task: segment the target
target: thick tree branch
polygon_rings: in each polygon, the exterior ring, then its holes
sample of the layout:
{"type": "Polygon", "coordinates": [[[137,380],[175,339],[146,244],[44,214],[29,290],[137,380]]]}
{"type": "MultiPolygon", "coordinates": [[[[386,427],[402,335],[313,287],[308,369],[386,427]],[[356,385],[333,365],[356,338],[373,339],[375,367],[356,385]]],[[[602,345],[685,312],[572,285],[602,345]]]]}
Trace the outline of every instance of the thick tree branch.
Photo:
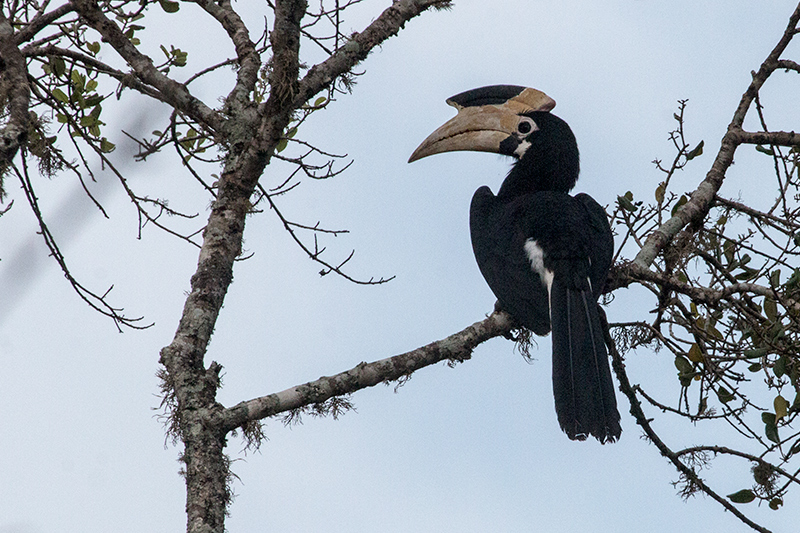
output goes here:
{"type": "MultiPolygon", "coordinates": [[[[651,282],[691,298],[695,302],[713,306],[724,300],[730,299],[734,294],[751,294],[771,298],[776,298],[775,289],[753,283],[741,282],[733,283],[719,290],[706,287],[700,287],[679,281],[676,277],[656,272],[633,263],[629,263],[624,265],[615,267],[611,285],[615,288],[626,286],[635,280],[651,282]],[[623,284],[619,284],[619,280],[624,280],[623,284]]],[[[800,303],[790,298],[786,298],[784,303],[800,311],[800,303]]]]}
{"type": "Polygon", "coordinates": [[[36,17],[25,26],[18,31],[14,38],[15,43],[19,45],[33,38],[37,33],[68,13],[74,11],[74,6],[68,3],[60,6],[51,11],[36,17]]]}
{"type": "MultiPolygon", "coordinates": [[[[161,351],[166,405],[172,419],[172,426],[186,446],[183,457],[186,466],[188,533],[223,533],[226,506],[229,501],[228,482],[229,471],[224,449],[227,427],[238,427],[219,424],[222,408],[215,400],[221,366],[214,363],[205,368],[204,357],[227,291],[233,279],[233,264],[241,252],[245,220],[252,207],[250,199],[285,130],[296,112],[308,100],[298,96],[300,24],[306,8],[306,0],[282,0],[276,4],[274,28],[270,36],[273,52],[270,79],[270,95],[257,114],[246,113],[242,107],[230,119],[236,122],[226,129],[228,149],[223,171],[218,181],[218,191],[205,229],[197,267],[178,328],[172,342],[161,351]]],[[[139,76],[162,91],[174,82],[165,83],[149,61],[142,62],[128,40],[124,39],[115,45],[139,76]]],[[[93,24],[107,39],[117,37],[120,29],[92,10],[89,0],[74,0],[83,14],[96,17],[93,24]]],[[[179,109],[186,104],[180,97],[175,105],[179,109]]],[[[396,29],[383,35],[383,40],[396,33],[396,29]]]]}
{"type": "Polygon", "coordinates": [[[102,62],[92,57],[77,51],[63,48],[53,45],[40,46],[28,46],[22,49],[22,52],[25,57],[40,57],[57,56],[70,59],[87,67],[94,69],[115,79],[123,86],[131,88],[142,94],[171,105],[171,103],[164,97],[162,93],[152,87],[141,82],[135,75],[117,70],[102,62]]]}
{"type": "Polygon", "coordinates": [[[335,53],[325,61],[311,68],[300,83],[295,98],[295,106],[299,108],[322,90],[328,87],[338,77],[350,71],[359,63],[364,60],[373,49],[398,33],[408,21],[430,8],[441,8],[449,6],[449,2],[438,0],[397,0],[366,28],[362,32],[353,34],[350,39],[335,53]]]}
{"type": "Polygon", "coordinates": [[[790,146],[800,147],[800,134],[793,132],[776,131],[768,132],[750,132],[739,129],[738,131],[734,130],[737,136],[738,142],[744,144],[758,144],[763,145],[790,146]]]}
{"type": "MultiPolygon", "coordinates": [[[[30,125],[29,107],[30,103],[30,88],[28,83],[26,66],[24,58],[14,40],[14,31],[9,20],[0,13],[0,90],[7,99],[9,112],[7,121],[0,129],[0,168],[7,168],[11,163],[21,145],[27,137],[30,125]]],[[[0,199],[4,193],[0,177],[0,199]]]]}
{"type": "Polygon", "coordinates": [[[745,214],[751,217],[761,220],[767,220],[777,226],[782,226],[794,230],[800,229],[800,224],[793,221],[775,216],[758,210],[741,203],[717,195],[714,200],[714,204],[726,207],[745,214]]]}
{"type": "Polygon", "coordinates": [[[667,221],[651,233],[634,260],[634,264],[647,269],[657,256],[683,228],[689,225],[699,225],[708,213],[714,198],[722,185],[727,170],[733,162],[733,157],[737,147],[743,142],[742,127],[746,114],[764,83],[779,63],[779,58],[795,35],[800,17],[800,4],[790,17],[789,23],[781,39],[761,66],[758,72],[754,73],[752,81],[741,100],[726,133],[721,141],[721,145],[714,162],[706,177],[692,194],[690,199],[667,221]]]}
{"type": "Polygon", "coordinates": [[[247,28],[238,13],[233,9],[230,0],[222,0],[218,2],[210,0],[192,0],[217,20],[226,32],[234,45],[239,66],[236,83],[227,100],[236,102],[241,105],[246,103],[249,95],[255,87],[260,66],[260,57],[256,50],[256,45],[251,39],[247,28]]]}
{"type": "Polygon", "coordinates": [[[362,363],[347,371],[329,377],[325,377],[273,394],[243,402],[224,411],[221,418],[222,431],[228,432],[248,422],[261,419],[308,405],[320,403],[333,397],[345,395],[386,382],[401,379],[422,368],[446,360],[462,361],[470,358],[473,350],[476,346],[492,338],[509,334],[515,324],[512,318],[503,311],[495,311],[488,317],[446,338],[403,354],[369,363],[362,363]]]}
{"type": "MultiPolygon", "coordinates": [[[[297,82],[299,70],[300,26],[302,19],[305,15],[307,7],[307,0],[277,0],[275,8],[275,19],[274,28],[270,36],[273,52],[271,63],[272,70],[270,76],[270,96],[265,105],[268,114],[277,107],[285,107],[290,104],[297,89],[297,82]]],[[[293,106],[294,110],[301,106],[293,106]]]]}

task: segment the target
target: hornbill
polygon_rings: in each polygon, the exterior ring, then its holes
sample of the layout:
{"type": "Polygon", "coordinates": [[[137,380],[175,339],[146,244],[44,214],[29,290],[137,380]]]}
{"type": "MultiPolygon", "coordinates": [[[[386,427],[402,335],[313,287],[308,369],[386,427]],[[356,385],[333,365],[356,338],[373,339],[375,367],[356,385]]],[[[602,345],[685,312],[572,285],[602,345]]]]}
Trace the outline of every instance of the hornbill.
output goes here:
{"type": "Polygon", "coordinates": [[[552,329],[554,398],[559,425],[571,440],[585,440],[590,434],[602,443],[615,441],[622,434],[597,301],[603,290],[613,254],[613,235],[604,209],[587,194],[568,195],[579,177],[579,154],[575,137],[566,122],[550,113],[556,102],[536,89],[506,85],[495,85],[467,91],[450,98],[446,102],[457,109],[458,114],[431,134],[411,155],[409,162],[438,153],[462,150],[495,152],[517,159],[495,197],[487,185],[480,187],[473,196],[470,211],[470,228],[474,253],[480,270],[503,310],[512,315],[521,325],[539,335],[547,335],[552,329]]]}

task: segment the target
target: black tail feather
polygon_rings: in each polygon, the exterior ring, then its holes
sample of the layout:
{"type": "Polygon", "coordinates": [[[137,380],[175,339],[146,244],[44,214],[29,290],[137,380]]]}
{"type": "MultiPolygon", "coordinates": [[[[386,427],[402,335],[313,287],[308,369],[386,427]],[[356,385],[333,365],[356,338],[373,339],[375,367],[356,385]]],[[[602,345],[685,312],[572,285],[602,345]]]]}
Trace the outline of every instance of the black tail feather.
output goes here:
{"type": "Polygon", "coordinates": [[[583,290],[570,287],[556,276],[551,287],[550,300],[553,352],[553,385],[556,410],[560,426],[571,440],[585,440],[590,434],[603,443],[616,441],[621,435],[620,416],[617,410],[614,388],[600,322],[598,305],[589,287],[583,290]]]}

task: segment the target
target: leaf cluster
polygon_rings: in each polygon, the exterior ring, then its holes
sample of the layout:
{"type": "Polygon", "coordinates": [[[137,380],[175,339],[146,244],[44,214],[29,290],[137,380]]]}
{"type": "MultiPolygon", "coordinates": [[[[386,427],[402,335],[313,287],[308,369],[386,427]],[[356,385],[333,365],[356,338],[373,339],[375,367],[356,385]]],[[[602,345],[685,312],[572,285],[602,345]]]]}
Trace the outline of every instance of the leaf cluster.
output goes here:
{"type": "MultiPolygon", "coordinates": [[[[800,469],[800,432],[792,428],[800,412],[800,198],[800,147],[771,146],[768,150],[758,144],[755,151],[771,159],[776,193],[763,209],[718,195],[703,223],[685,228],[658,256],[646,278],[638,281],[654,297],[653,319],[646,322],[614,325],[619,349],[626,351],[654,344],[671,355],[676,370],[677,396],[671,400],[658,400],[639,388],[640,394],[654,406],[695,423],[724,424],[734,428],[743,441],[741,455],[756,465],[752,470],[755,486],[729,495],[731,502],[766,501],[773,510],[780,507],[789,488],[799,482],[796,476],[800,469]]],[[[676,128],[668,135],[677,153],[669,166],[653,161],[663,178],[656,187],[651,200],[636,200],[630,191],[619,196],[613,215],[614,228],[623,235],[619,258],[626,243],[642,245],[650,233],[680,212],[690,196],[674,189],[675,176],[703,153],[703,142],[688,143],[684,130],[687,101],[680,101],[676,128]]],[[[683,478],[682,491],[688,495],[698,489],[695,482],[683,478]]]]}

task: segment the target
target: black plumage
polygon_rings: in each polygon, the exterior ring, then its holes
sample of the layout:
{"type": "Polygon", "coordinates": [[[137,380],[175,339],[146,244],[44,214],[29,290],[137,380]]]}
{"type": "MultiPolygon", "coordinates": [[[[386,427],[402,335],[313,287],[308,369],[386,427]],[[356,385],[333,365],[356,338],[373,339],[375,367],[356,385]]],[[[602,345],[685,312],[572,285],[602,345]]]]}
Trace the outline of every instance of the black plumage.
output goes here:
{"type": "Polygon", "coordinates": [[[567,123],[549,112],[556,103],[538,91],[512,86],[491,86],[460,94],[447,101],[459,109],[459,115],[431,135],[412,156],[412,160],[442,151],[473,149],[498,152],[518,159],[495,196],[487,186],[479,188],[473,196],[470,212],[470,228],[473,247],[478,266],[501,306],[524,326],[540,336],[552,332],[554,397],[559,424],[571,440],[583,440],[590,434],[602,442],[614,441],[621,435],[621,429],[597,300],[602,293],[613,254],[613,238],[606,214],[602,207],[587,194],[569,195],[579,176],[579,154],[575,138],[567,123]]]}

